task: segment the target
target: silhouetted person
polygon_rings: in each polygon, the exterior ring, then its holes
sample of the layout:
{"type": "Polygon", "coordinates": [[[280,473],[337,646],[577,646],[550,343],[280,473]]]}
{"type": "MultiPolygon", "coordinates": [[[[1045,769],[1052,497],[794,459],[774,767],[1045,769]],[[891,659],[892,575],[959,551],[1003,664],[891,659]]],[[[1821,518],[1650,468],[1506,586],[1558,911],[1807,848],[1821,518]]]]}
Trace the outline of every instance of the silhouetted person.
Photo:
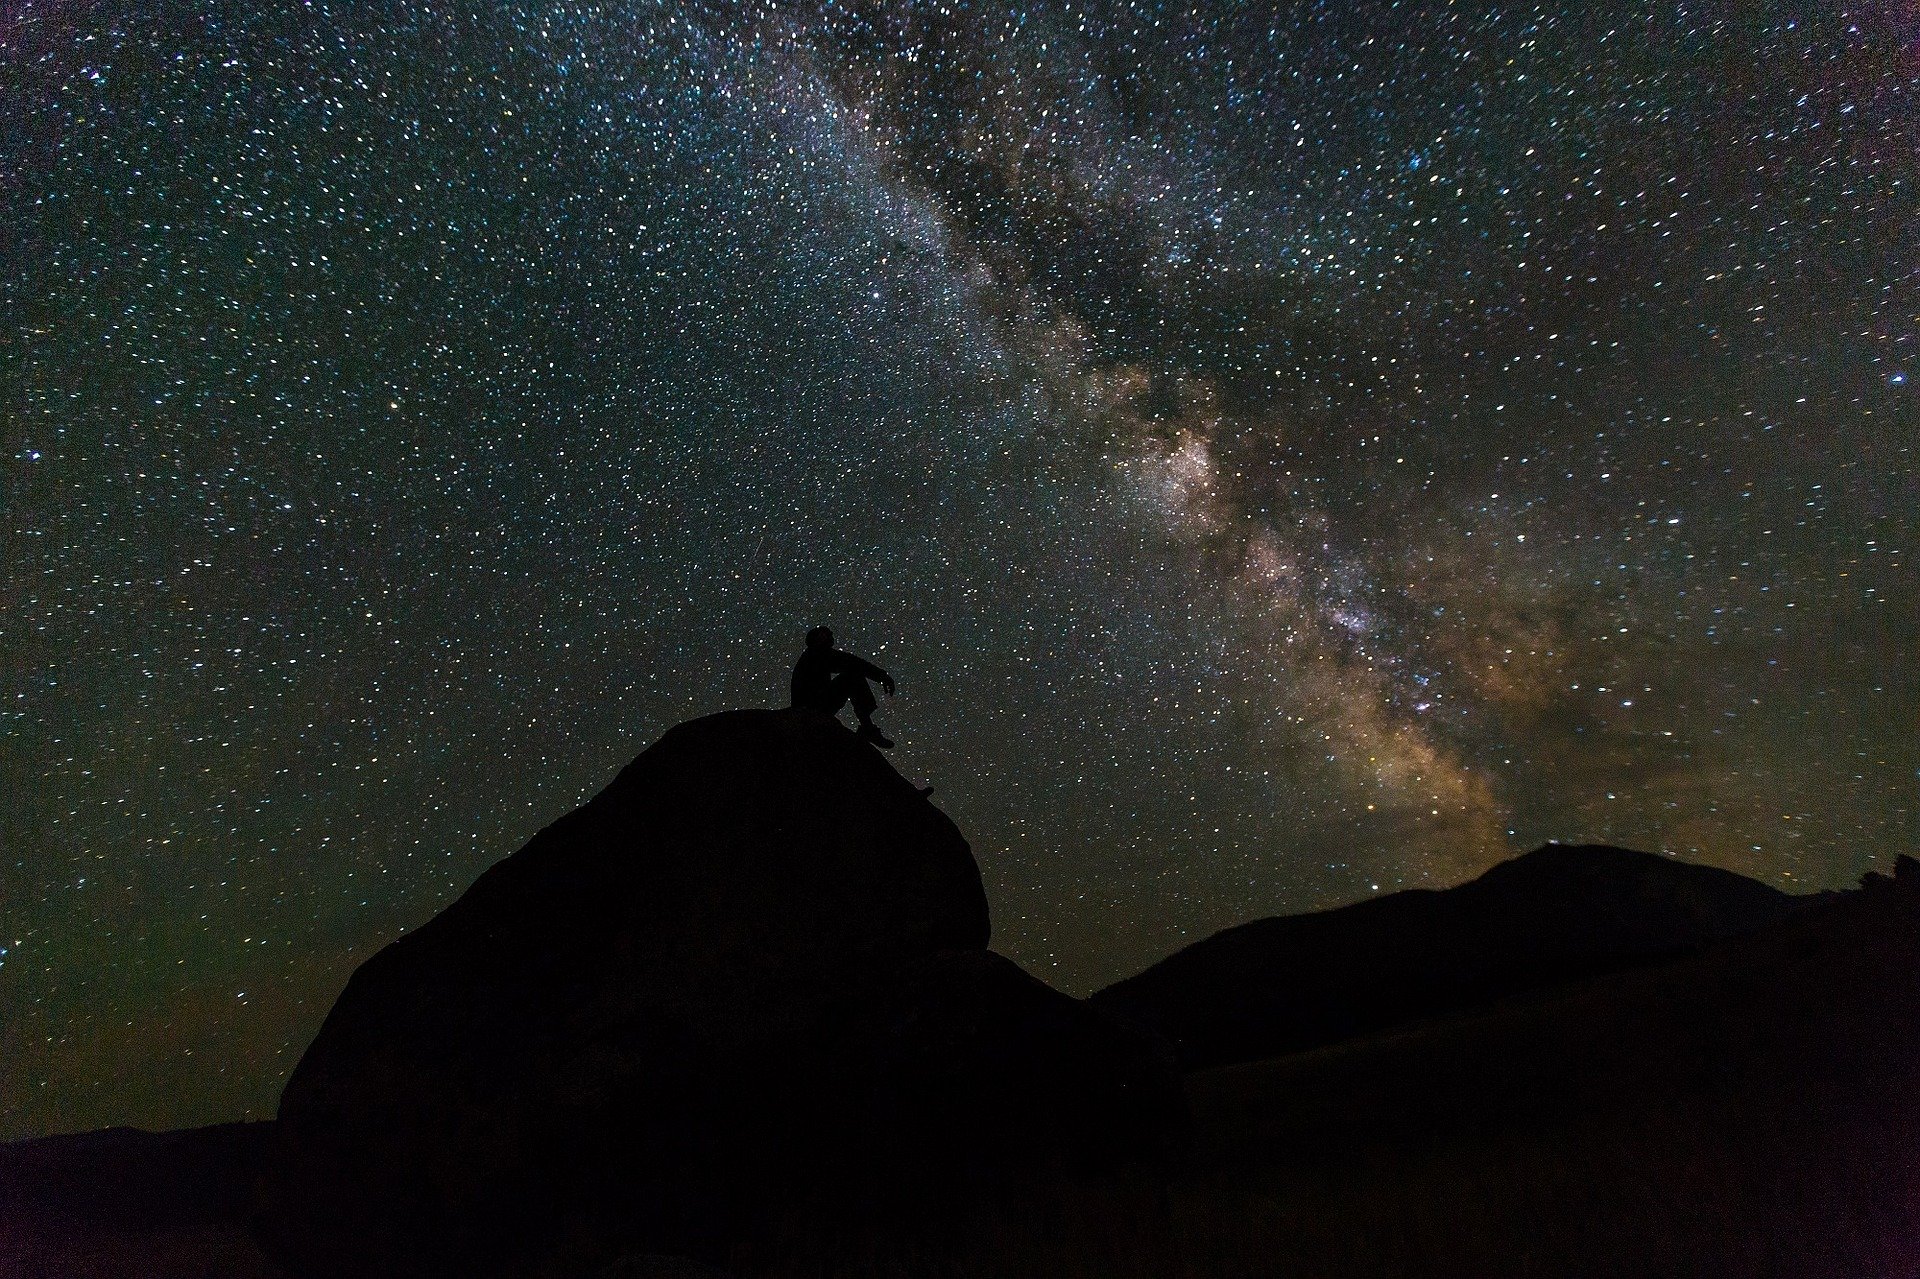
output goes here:
{"type": "Polygon", "coordinates": [[[877,681],[888,697],[894,696],[895,682],[888,673],[865,659],[834,648],[834,635],[826,626],[817,626],[806,633],[806,649],[796,662],[791,679],[791,706],[833,715],[850,701],[860,722],[859,737],[884,750],[894,745],[873,723],[871,717],[877,703],[867,681],[877,681]]]}

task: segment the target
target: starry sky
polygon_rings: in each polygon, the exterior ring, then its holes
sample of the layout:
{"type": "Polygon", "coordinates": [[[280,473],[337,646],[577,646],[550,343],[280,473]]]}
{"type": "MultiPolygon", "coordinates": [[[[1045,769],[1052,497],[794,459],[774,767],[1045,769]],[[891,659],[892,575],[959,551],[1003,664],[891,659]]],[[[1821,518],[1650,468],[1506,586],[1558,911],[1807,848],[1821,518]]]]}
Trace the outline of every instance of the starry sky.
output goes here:
{"type": "Polygon", "coordinates": [[[1730,867],[1792,890],[1839,886],[1915,847],[1920,828],[1920,611],[1911,562],[1920,502],[1920,11],[1908,0],[1802,6],[1778,1],[978,0],[304,0],[0,0],[0,1093],[0,1136],[261,1117],[355,964],[435,911],[679,719],[782,701],[803,629],[821,620],[899,677],[880,722],[975,845],[995,911],[996,948],[1081,994],[1229,923],[1461,879],[1548,839],[1613,841],[1730,867]]]}

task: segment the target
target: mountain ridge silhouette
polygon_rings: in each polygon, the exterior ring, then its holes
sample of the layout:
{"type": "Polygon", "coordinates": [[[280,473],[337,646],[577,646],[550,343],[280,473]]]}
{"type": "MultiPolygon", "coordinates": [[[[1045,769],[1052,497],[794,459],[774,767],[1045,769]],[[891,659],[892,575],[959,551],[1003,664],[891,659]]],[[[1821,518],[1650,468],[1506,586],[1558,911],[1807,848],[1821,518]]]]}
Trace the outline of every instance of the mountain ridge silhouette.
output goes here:
{"type": "Polygon", "coordinates": [[[1683,954],[1719,939],[1761,927],[1814,900],[1791,896],[1730,871],[1606,845],[1548,844],[1497,865],[1476,879],[1446,889],[1408,889],[1326,910],[1250,921],[1216,933],[1091,996],[1096,1006],[1152,1028],[1174,1044],[1184,1068],[1193,1069],[1297,1052],[1388,1029],[1404,1022],[1461,1012],[1507,996],[1683,954]]]}

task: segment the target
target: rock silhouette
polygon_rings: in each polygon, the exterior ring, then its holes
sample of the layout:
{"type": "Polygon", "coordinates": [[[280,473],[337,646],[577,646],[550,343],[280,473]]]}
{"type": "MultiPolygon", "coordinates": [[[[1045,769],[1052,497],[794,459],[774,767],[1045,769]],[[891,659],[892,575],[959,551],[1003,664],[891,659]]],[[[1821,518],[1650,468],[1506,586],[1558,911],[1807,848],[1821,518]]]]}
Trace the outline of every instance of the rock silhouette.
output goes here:
{"type": "Polygon", "coordinates": [[[1174,1076],[1163,1045],[1055,992],[986,950],[990,926],[978,868],[956,827],[872,750],[827,716],[805,711],[735,711],[674,728],[589,803],[541,832],[433,920],[374,956],[356,973],[287,1084],[279,1111],[280,1153],[264,1189],[259,1231],[283,1263],[309,1276],[584,1274],[625,1254],[711,1256],[803,1200],[939,1192],[1009,1161],[1098,1164],[1156,1150],[1178,1121],[1174,1076]]]}
{"type": "MultiPolygon", "coordinates": [[[[290,1092],[287,1121],[158,1135],[113,1131],[0,1146],[0,1273],[62,1279],[287,1279],[240,1228],[244,1188],[282,1137],[269,1184],[277,1252],[303,1274],[537,1274],[576,1279],[947,1279],[956,1274],[1038,1279],[1297,1274],[1336,1279],[1714,1275],[1726,1279],[1842,1279],[1913,1274],[1920,1218],[1920,864],[1904,858],[1856,891],[1776,901],[1761,891],[1620,850],[1575,847],[1532,854],[1490,875],[1502,910],[1586,900],[1587,956],[1693,938],[1678,948],[1313,1049],[1186,1074],[1191,1136],[1174,1158],[1117,1166],[1102,1131],[1130,1150],[1156,1123],[1140,1041],[977,946],[885,945],[896,961],[857,971],[843,998],[794,993],[820,1013],[793,1042],[831,1044],[803,1065],[723,1070],[714,1084],[673,1090],[634,1070],[667,1050],[617,1047],[580,1062],[553,1040],[529,1070],[639,1098],[612,1131],[538,1127],[583,1119],[583,1086],[521,1118],[537,1088],[470,1101],[471,1126],[496,1146],[399,1109],[425,1076],[469,1082],[475,1071],[420,1047],[371,1063],[323,1033],[313,1056],[338,1088],[324,1110],[290,1092]],[[703,1196],[720,1244],[666,1243],[659,1178],[633,1161],[663,1157],[647,1134],[676,1129],[653,1112],[669,1103],[688,1106],[685,1134],[708,1136],[753,1178],[699,1171],[680,1208],[703,1196]],[[498,1194],[504,1169],[520,1159],[556,1181],[498,1194]],[[773,1081],[774,1102],[727,1090],[742,1081],[773,1081]],[[828,1121],[802,1123],[808,1088],[828,1121]],[[805,1162],[798,1176],[766,1152],[783,1150],[805,1162]]],[[[691,726],[723,759],[735,726],[691,726]]],[[[334,1021],[367,1025],[367,1008],[345,999],[334,1021]]],[[[457,1010],[462,986],[423,972],[457,1010]]],[[[552,1002],[592,1007],[562,988],[552,1002]]],[[[708,1051],[690,1034],[673,1051],[708,1051]]]]}
{"type": "Polygon", "coordinates": [[[1773,922],[1810,901],[1721,869],[1609,846],[1551,844],[1492,868],[1477,880],[1446,890],[1409,890],[1327,911],[1255,921],[1215,934],[1092,996],[1096,1005],[1155,1029],[1173,1043],[1187,1069],[1252,1061],[1329,1044],[1404,1023],[1452,1014],[1520,993],[1686,953],[1773,922]]]}

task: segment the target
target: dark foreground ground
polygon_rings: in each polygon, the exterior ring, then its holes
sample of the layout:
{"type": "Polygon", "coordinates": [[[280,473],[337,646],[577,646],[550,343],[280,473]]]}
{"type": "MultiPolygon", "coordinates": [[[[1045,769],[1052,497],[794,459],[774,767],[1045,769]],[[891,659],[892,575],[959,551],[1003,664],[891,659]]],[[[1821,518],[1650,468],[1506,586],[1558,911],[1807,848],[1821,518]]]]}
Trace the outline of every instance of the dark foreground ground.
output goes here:
{"type": "MultiPolygon", "coordinates": [[[[827,1202],[797,1213],[777,1233],[738,1245],[730,1272],[742,1276],[1369,1276],[1920,1276],[1920,891],[1888,884],[1833,898],[1773,927],[1678,960],[1540,991],[1474,1012],[1276,1059],[1189,1074],[1194,1139],[1171,1171],[1072,1183],[1037,1172],[1029,1185],[1000,1184],[923,1220],[827,1202]]],[[[277,1276],[246,1230],[252,1183],[272,1126],[236,1125],[167,1135],[116,1130],[0,1147],[0,1273],[10,1276],[277,1276]]],[[[711,1269],[633,1258],[605,1274],[713,1274],[711,1269]]]]}
{"type": "Polygon", "coordinates": [[[0,1275],[25,1279],[37,1276],[257,1279],[282,1273],[269,1263],[246,1230],[253,1182],[272,1136],[272,1125],[257,1122],[164,1133],[116,1129],[0,1145],[0,1275]]]}

